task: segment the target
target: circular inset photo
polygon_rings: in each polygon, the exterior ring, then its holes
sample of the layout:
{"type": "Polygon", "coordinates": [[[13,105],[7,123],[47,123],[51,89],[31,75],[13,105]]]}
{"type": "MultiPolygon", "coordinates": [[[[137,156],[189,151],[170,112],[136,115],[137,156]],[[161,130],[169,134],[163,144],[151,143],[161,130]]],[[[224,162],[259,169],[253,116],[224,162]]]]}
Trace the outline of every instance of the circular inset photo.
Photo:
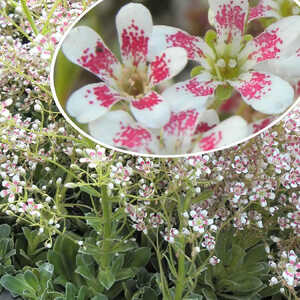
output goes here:
{"type": "Polygon", "coordinates": [[[80,133],[107,147],[140,155],[165,156],[177,156],[215,151],[229,147],[253,137],[280,120],[296,101],[299,94],[300,70],[300,8],[296,2],[288,0],[289,6],[272,5],[264,6],[262,2],[242,0],[190,1],[169,0],[156,3],[147,0],[143,4],[132,1],[118,1],[109,0],[96,3],[71,26],[57,49],[52,66],[51,83],[57,105],[66,118],[80,133]]]}

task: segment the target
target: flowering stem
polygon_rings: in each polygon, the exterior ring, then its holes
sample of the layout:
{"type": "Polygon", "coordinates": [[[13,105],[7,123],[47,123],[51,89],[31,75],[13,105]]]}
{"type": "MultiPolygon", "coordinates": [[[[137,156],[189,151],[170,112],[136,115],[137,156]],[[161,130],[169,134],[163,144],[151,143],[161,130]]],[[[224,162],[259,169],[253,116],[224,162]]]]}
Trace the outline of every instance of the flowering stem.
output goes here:
{"type": "Polygon", "coordinates": [[[47,17],[47,19],[44,25],[41,33],[44,34],[48,33],[47,32],[47,28],[49,24],[51,17],[52,19],[53,14],[55,11],[57,7],[61,2],[61,0],[56,0],[51,9],[47,17]]]}
{"type": "Polygon", "coordinates": [[[104,268],[108,268],[110,263],[110,253],[109,255],[110,248],[110,244],[109,240],[111,236],[111,203],[110,203],[107,191],[107,187],[106,186],[102,186],[101,191],[102,189],[102,201],[101,199],[102,210],[104,222],[103,239],[104,242],[103,245],[104,254],[103,259],[103,266],[104,268]]]}
{"type": "MultiPolygon", "coordinates": [[[[179,252],[178,270],[177,274],[178,274],[176,287],[175,296],[175,300],[181,300],[183,292],[185,279],[185,264],[184,266],[185,260],[184,253],[184,249],[181,249],[180,254],[179,252]]],[[[185,245],[184,237],[183,236],[180,240],[180,244],[183,245],[185,245]]]]}
{"type": "Polygon", "coordinates": [[[29,9],[28,8],[26,2],[26,0],[21,0],[22,10],[23,8],[24,13],[26,16],[30,24],[32,29],[36,36],[37,34],[38,36],[38,31],[31,14],[29,9]]]}
{"type": "Polygon", "coordinates": [[[179,203],[178,205],[179,207],[178,212],[180,220],[180,232],[182,236],[181,236],[179,240],[180,247],[179,252],[178,265],[177,280],[175,294],[175,300],[182,300],[182,296],[184,289],[186,275],[185,264],[185,239],[184,235],[182,235],[182,230],[184,226],[183,218],[182,214],[188,209],[190,202],[190,198],[188,194],[185,198],[183,203],[181,204],[179,199],[179,203]]]}

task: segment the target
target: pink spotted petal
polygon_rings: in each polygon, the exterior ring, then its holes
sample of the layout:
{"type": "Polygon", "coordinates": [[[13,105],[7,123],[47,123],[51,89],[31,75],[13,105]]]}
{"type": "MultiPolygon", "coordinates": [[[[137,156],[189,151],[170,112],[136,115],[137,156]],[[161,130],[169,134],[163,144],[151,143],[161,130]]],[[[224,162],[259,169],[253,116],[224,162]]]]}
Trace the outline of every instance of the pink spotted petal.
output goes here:
{"type": "Polygon", "coordinates": [[[118,32],[121,52],[122,58],[124,64],[137,66],[141,65],[145,65],[147,60],[149,39],[152,32],[153,25],[152,21],[152,17],[148,9],[144,6],[140,4],[135,3],[131,3],[122,7],[116,17],[116,24],[118,32]]]}
{"type": "Polygon", "coordinates": [[[218,114],[215,110],[209,109],[211,110],[206,110],[202,112],[201,112],[197,126],[195,130],[194,135],[202,134],[212,129],[217,126],[220,122],[218,114]]]}
{"type": "Polygon", "coordinates": [[[161,25],[157,25],[153,27],[153,31],[151,36],[149,50],[149,58],[151,61],[155,57],[159,55],[163,51],[168,48],[173,47],[179,47],[183,48],[187,51],[188,55],[188,59],[198,61],[196,62],[205,63],[204,57],[208,55],[214,59],[215,55],[211,48],[208,46],[202,38],[190,35],[184,31],[174,27],[161,25]]]}
{"type": "Polygon", "coordinates": [[[294,83],[295,80],[300,78],[300,47],[297,51],[290,55],[285,56],[277,60],[269,60],[261,63],[256,66],[255,69],[259,70],[263,70],[281,77],[289,81],[290,82],[294,83]]]}
{"type": "Polygon", "coordinates": [[[240,76],[239,80],[235,81],[230,81],[230,83],[234,88],[238,90],[242,97],[245,102],[256,110],[263,113],[268,114],[278,114],[283,112],[293,103],[294,95],[294,90],[289,83],[274,75],[266,73],[253,71],[254,72],[245,73],[240,76]]]}
{"type": "Polygon", "coordinates": [[[202,138],[197,144],[192,152],[208,151],[231,145],[235,143],[240,141],[245,138],[249,135],[249,130],[247,122],[242,118],[238,116],[233,116],[223,121],[218,125],[214,128],[205,133],[202,138]]]}
{"type": "Polygon", "coordinates": [[[210,8],[214,17],[214,21],[213,24],[215,25],[219,39],[228,43],[230,43],[234,40],[241,40],[244,33],[245,25],[247,18],[249,6],[248,4],[248,0],[209,0],[210,8]]]}
{"type": "Polygon", "coordinates": [[[254,7],[250,9],[249,17],[248,18],[248,22],[250,22],[256,19],[262,18],[266,18],[273,17],[279,20],[280,16],[276,11],[276,9],[279,9],[278,4],[279,3],[276,3],[272,0],[260,0],[258,4],[254,7]]]}
{"type": "Polygon", "coordinates": [[[102,117],[90,123],[89,124],[89,130],[90,134],[100,142],[105,144],[111,146],[140,153],[147,154],[157,153],[158,146],[156,137],[148,130],[137,124],[127,112],[119,110],[109,112],[102,117]]]}
{"type": "Polygon", "coordinates": [[[247,44],[244,50],[242,51],[241,56],[248,54],[248,59],[253,61],[256,63],[260,63],[269,60],[277,60],[288,55],[292,51],[296,51],[296,46],[299,45],[300,35],[300,30],[291,30],[291,28],[300,28],[300,16],[291,16],[282,19],[279,21],[269,26],[266,30],[251,41],[247,44]]]}
{"type": "Polygon", "coordinates": [[[275,118],[270,117],[260,120],[256,121],[250,124],[249,123],[250,132],[252,133],[256,133],[262,130],[273,122],[275,118]]]}
{"type": "Polygon", "coordinates": [[[187,55],[186,51],[182,48],[176,47],[167,49],[158,56],[156,56],[149,66],[149,74],[148,74],[151,85],[154,86],[175,76],[181,71],[183,70],[187,63],[187,55]]]}
{"type": "Polygon", "coordinates": [[[160,128],[168,122],[170,117],[170,107],[168,103],[164,99],[164,98],[157,93],[151,90],[148,94],[141,98],[132,100],[130,104],[131,111],[138,122],[144,126],[151,128],[160,128]]]}
{"type": "Polygon", "coordinates": [[[116,103],[121,100],[121,96],[114,90],[103,83],[97,83],[85,86],[79,89],[72,94],[67,101],[66,108],[67,112],[73,117],[80,123],[87,123],[93,121],[98,118],[104,114],[116,103]]]}
{"type": "Polygon", "coordinates": [[[198,123],[200,113],[195,109],[183,111],[176,113],[172,112],[169,122],[163,127],[163,139],[167,154],[176,154],[174,153],[184,154],[190,152],[191,150],[192,135],[193,135],[195,130],[198,123]]]}
{"type": "Polygon", "coordinates": [[[201,74],[189,80],[182,82],[176,84],[165,90],[162,95],[165,100],[169,103],[171,107],[171,111],[178,112],[190,109],[196,109],[199,111],[203,111],[209,105],[209,100],[213,98],[215,90],[219,83],[213,79],[209,73],[201,73],[201,74]]]}
{"type": "Polygon", "coordinates": [[[62,45],[62,50],[65,56],[72,62],[78,65],[83,67],[87,70],[91,72],[110,85],[114,86],[117,75],[121,67],[120,63],[114,55],[110,50],[105,44],[102,39],[95,31],[88,27],[84,26],[80,26],[74,28],[67,36],[62,45]]]}

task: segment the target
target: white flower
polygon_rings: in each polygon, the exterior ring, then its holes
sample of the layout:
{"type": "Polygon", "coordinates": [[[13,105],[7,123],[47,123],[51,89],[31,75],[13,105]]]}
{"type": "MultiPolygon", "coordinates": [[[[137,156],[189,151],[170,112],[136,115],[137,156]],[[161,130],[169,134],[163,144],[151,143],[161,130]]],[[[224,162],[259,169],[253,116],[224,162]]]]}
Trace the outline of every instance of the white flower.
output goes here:
{"type": "Polygon", "coordinates": [[[278,62],[289,54],[289,67],[294,76],[300,72],[300,59],[297,45],[300,35],[299,30],[290,30],[290,28],[300,28],[300,16],[293,16],[285,18],[271,25],[262,33],[248,42],[245,33],[249,7],[248,0],[210,0],[210,7],[212,11],[216,33],[210,35],[206,42],[199,37],[192,36],[179,29],[167,26],[154,26],[153,48],[157,50],[158,42],[161,46],[160,50],[170,47],[179,46],[187,50],[189,59],[199,62],[202,69],[201,73],[190,80],[176,84],[167,92],[173,94],[173,98],[185,105],[187,101],[192,106],[198,106],[208,102],[214,95],[216,89],[221,86],[228,88],[232,87],[240,93],[244,101],[254,109],[265,114],[278,114],[284,112],[294,101],[294,89],[288,82],[273,74],[260,69],[260,65],[266,61],[273,61],[278,62]]]}
{"type": "MultiPolygon", "coordinates": [[[[173,77],[183,69],[187,62],[187,55],[184,49],[177,47],[167,49],[151,59],[149,63],[149,41],[153,26],[151,14],[147,8],[140,4],[131,3],[122,7],[116,17],[116,22],[122,59],[122,64],[108,48],[99,35],[89,27],[81,26],[74,28],[66,38],[62,46],[63,52],[69,60],[93,73],[104,81],[85,86],[74,92],[67,101],[66,109],[68,113],[80,123],[88,123],[90,135],[98,137],[99,132],[97,128],[102,127],[102,118],[111,108],[115,104],[121,101],[129,105],[131,113],[137,122],[149,128],[159,128],[167,122],[170,116],[169,104],[157,93],[153,89],[156,85],[173,77]]],[[[119,126],[126,122],[120,114],[114,122],[119,126]]],[[[115,132],[106,127],[102,136],[114,135],[115,132]]],[[[123,147],[121,140],[119,145],[123,147]]]]}
{"type": "MultiPolygon", "coordinates": [[[[129,150],[140,151],[143,149],[144,153],[155,154],[166,154],[166,155],[202,152],[215,149],[232,144],[248,136],[249,132],[248,123],[242,118],[238,116],[234,116],[220,122],[217,114],[215,110],[206,110],[199,112],[200,109],[190,109],[179,111],[176,108],[176,99],[172,97],[173,103],[171,106],[171,116],[168,123],[164,125],[159,133],[135,123],[128,113],[121,111],[115,111],[109,112],[102,118],[101,127],[98,122],[95,130],[99,131],[98,137],[107,144],[117,146],[122,145],[122,148],[129,150]],[[110,130],[114,134],[105,136],[103,134],[106,130],[110,130]],[[120,119],[124,120],[121,126],[115,122],[120,119]],[[161,143],[158,142],[157,137],[160,134],[161,143]],[[234,132],[231,128],[235,128],[234,132]]],[[[164,98],[168,100],[171,99],[166,91],[164,98]]]]}

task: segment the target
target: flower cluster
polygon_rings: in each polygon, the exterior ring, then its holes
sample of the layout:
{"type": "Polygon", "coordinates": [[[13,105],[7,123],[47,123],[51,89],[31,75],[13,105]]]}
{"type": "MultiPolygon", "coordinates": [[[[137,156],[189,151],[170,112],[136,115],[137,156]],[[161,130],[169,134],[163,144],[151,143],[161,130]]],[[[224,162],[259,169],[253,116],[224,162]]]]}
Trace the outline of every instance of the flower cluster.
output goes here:
{"type": "MultiPolygon", "coordinates": [[[[152,291],[156,281],[151,279],[150,287],[144,288],[144,277],[155,279],[159,271],[161,286],[155,287],[159,294],[172,289],[177,295],[177,299],[183,299],[197,292],[193,282],[203,282],[202,277],[207,279],[230,260],[223,258],[218,243],[224,232],[231,232],[224,245],[232,239],[239,242],[236,252],[246,243],[249,251],[262,247],[264,260],[259,266],[268,270],[263,283],[271,286],[279,298],[280,291],[285,297],[296,298],[300,280],[299,275],[300,196],[299,192],[300,176],[299,162],[300,158],[299,136],[300,106],[296,106],[279,124],[250,140],[230,149],[208,154],[172,159],[142,158],[115,152],[97,145],[77,134],[57,112],[49,88],[49,56],[66,29],[82,10],[80,3],[70,4],[67,10],[56,1],[43,1],[31,0],[26,2],[36,22],[38,34],[34,33],[32,26],[15,2],[0,3],[1,12],[0,27],[2,40],[0,52],[0,179],[0,217],[12,225],[13,235],[20,249],[8,263],[21,262],[15,265],[17,275],[32,269],[36,272],[35,262],[50,263],[48,249],[56,243],[55,250],[50,250],[53,256],[67,235],[67,246],[72,246],[72,239],[76,239],[76,261],[91,263],[91,270],[99,266],[107,278],[95,278],[96,286],[109,295],[115,287],[106,289],[102,284],[113,278],[110,269],[118,270],[125,256],[124,267],[116,276],[126,275],[120,285],[127,289],[127,279],[132,283],[139,280],[136,290],[152,291]],[[25,239],[20,226],[40,242],[34,250],[22,246],[25,239]],[[144,264],[141,268],[135,267],[127,268],[131,258],[140,253],[144,264]],[[48,23],[44,9],[47,5],[51,6],[52,15],[48,23]],[[23,32],[13,29],[16,24],[23,32]],[[57,40],[52,38],[58,31],[57,40]],[[117,262],[112,269],[110,264],[117,262]]],[[[180,111],[170,111],[170,118],[174,118],[179,127],[170,124],[162,131],[147,127],[156,138],[161,136],[158,146],[164,148],[160,143],[168,140],[169,151],[176,153],[195,146],[198,142],[206,149],[215,144],[218,137],[216,129],[228,125],[219,116],[221,109],[208,107],[199,113],[200,125],[193,121],[193,113],[187,113],[189,126],[181,131],[186,116],[180,111]]],[[[217,65],[224,79],[234,62],[226,61],[226,69],[221,59],[217,65]]],[[[246,124],[256,128],[269,124],[268,117],[257,114],[258,123],[246,124]]],[[[213,40],[213,47],[219,48],[222,31],[217,22],[213,21],[218,34],[213,40]]],[[[231,39],[226,34],[228,51],[234,48],[235,33],[231,39]]],[[[181,102],[175,96],[174,105],[191,105],[184,97],[181,102]]],[[[156,92],[167,102],[167,89],[163,92],[156,87],[156,92]]],[[[77,279],[86,280],[77,272],[76,279],[70,278],[74,285],[78,284],[77,279]]],[[[217,290],[219,286],[214,277],[210,284],[217,290]]],[[[222,19],[218,9],[213,15],[213,19],[222,19]]],[[[201,57],[197,63],[206,65],[207,58],[201,57]]],[[[176,36],[185,36],[183,31],[175,31],[176,36]]],[[[238,260],[236,254],[230,250],[229,255],[238,260]]],[[[241,297],[230,291],[228,297],[241,297]]],[[[246,48],[251,41],[241,41],[246,48]]],[[[127,68],[126,58],[120,68],[127,68]]],[[[208,35],[205,39],[207,46],[211,42],[208,35]]],[[[244,124],[238,117],[236,126],[244,124]]],[[[63,291],[66,286],[60,286],[57,293],[63,291]]],[[[220,93],[220,88],[216,87],[214,94],[220,93]]],[[[189,36],[195,43],[200,39],[189,36]]],[[[136,140],[130,136],[130,141],[135,145],[136,140]]],[[[212,97],[204,101],[209,105],[212,97]]],[[[194,74],[196,79],[204,74],[194,74]]],[[[132,105],[126,97],[125,104],[132,105]]],[[[132,265],[139,265],[134,258],[132,265]]],[[[147,60],[145,68],[151,67],[147,60]]],[[[32,248],[36,242],[27,244],[32,248]]],[[[76,270],[84,270],[84,265],[76,270]]],[[[230,29],[233,35],[235,26],[230,29]]],[[[224,12],[229,10],[225,5],[224,12]]]]}
{"type": "MultiPolygon", "coordinates": [[[[300,26],[300,16],[295,13],[298,7],[294,5],[290,10],[291,14],[281,19],[275,5],[261,1],[256,8],[250,8],[247,0],[239,1],[219,0],[210,2],[210,20],[216,31],[209,30],[204,39],[189,34],[178,28],[167,26],[153,25],[151,14],[147,8],[140,4],[131,3],[122,7],[116,17],[116,21],[122,64],[105,44],[101,37],[89,27],[77,26],[67,35],[62,45],[63,54],[72,62],[95,74],[102,81],[84,86],[71,94],[67,101],[66,110],[77,122],[87,124],[92,137],[107,145],[134,152],[166,155],[204,152],[234,144],[269,125],[273,119],[265,115],[277,115],[284,112],[295,100],[294,82],[284,78],[287,68],[293,70],[293,78],[300,78],[299,67],[299,32],[290,33],[288,28],[300,26]],[[249,124],[241,115],[235,114],[220,122],[220,105],[232,95],[235,89],[246,104],[264,115],[262,119],[253,119],[249,124]],[[248,22],[258,18],[276,16],[279,20],[254,38],[247,32],[248,22]],[[185,68],[188,59],[199,64],[192,72],[192,79],[172,85],[166,89],[162,89],[161,83],[171,79],[185,68]]],[[[244,105],[240,100],[240,108],[244,105]]]]}

